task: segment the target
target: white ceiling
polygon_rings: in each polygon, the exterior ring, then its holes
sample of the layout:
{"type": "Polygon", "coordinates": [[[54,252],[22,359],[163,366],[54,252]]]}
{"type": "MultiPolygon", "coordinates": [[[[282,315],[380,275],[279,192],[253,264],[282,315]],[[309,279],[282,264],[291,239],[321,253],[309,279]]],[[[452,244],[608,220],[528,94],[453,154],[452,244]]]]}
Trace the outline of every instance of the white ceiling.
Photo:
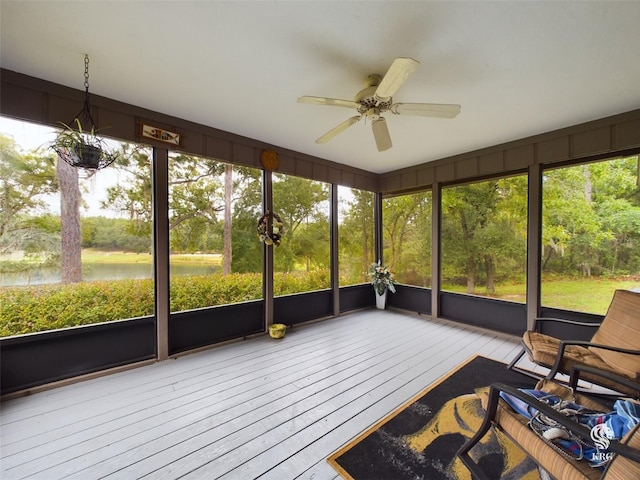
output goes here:
{"type": "Polygon", "coordinates": [[[453,2],[345,1],[1,1],[1,67],[83,90],[84,54],[90,55],[90,92],[304,153],[379,173],[393,170],[640,108],[640,1],[453,2]],[[463,111],[453,120],[385,114],[394,146],[386,152],[377,152],[369,124],[360,121],[327,144],[317,145],[314,140],[356,112],[343,108],[300,104],[295,101],[301,94],[352,99],[369,73],[384,74],[394,58],[404,55],[422,63],[394,97],[394,102],[459,103],[463,111]]]}

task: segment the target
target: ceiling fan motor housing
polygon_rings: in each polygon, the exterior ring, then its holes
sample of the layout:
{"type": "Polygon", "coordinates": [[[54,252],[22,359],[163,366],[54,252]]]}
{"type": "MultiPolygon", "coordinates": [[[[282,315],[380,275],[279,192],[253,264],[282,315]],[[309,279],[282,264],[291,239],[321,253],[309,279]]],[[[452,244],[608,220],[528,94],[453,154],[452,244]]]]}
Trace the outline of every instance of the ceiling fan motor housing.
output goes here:
{"type": "Polygon", "coordinates": [[[371,85],[357,93],[355,97],[355,102],[359,104],[358,112],[365,115],[370,109],[375,108],[382,112],[389,110],[392,104],[392,98],[385,99],[381,101],[374,96],[377,88],[377,84],[375,85],[371,85]]]}

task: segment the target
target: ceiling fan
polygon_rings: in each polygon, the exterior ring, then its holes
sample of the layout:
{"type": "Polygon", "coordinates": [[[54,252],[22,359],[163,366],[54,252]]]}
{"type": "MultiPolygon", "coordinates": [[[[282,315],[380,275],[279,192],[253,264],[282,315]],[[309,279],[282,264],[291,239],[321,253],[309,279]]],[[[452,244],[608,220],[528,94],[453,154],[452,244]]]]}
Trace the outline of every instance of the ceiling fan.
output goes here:
{"type": "Polygon", "coordinates": [[[359,114],[344,121],[317,139],[316,143],[321,144],[327,142],[363,118],[370,121],[378,151],[388,150],[392,145],[391,139],[385,120],[380,114],[389,111],[394,114],[424,116],[446,118],[454,118],[460,111],[462,106],[453,104],[411,103],[392,103],[392,97],[419,65],[419,62],[411,58],[398,57],[394,60],[384,77],[376,74],[369,75],[365,82],[366,88],[357,93],[354,101],[312,96],[303,96],[298,98],[297,102],[319,105],[338,106],[356,109],[359,114]]]}

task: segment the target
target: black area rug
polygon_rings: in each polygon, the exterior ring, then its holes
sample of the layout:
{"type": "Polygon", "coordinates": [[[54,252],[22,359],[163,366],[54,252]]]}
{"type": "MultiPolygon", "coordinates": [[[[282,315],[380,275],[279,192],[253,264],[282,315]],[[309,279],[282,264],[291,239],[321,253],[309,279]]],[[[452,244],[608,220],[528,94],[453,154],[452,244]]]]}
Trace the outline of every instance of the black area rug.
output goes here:
{"type": "MultiPolygon", "coordinates": [[[[363,480],[465,480],[471,478],[469,472],[457,458],[456,453],[463,443],[477,431],[484,415],[479,398],[475,392],[495,382],[501,382],[520,388],[532,388],[536,382],[531,378],[507,369],[503,363],[480,356],[476,356],[458,366],[439,382],[431,385],[330,456],[327,461],[346,479],[363,480]]],[[[540,479],[536,465],[503,435],[492,431],[474,448],[480,456],[480,464],[491,479],[516,480],[540,479]]]]}

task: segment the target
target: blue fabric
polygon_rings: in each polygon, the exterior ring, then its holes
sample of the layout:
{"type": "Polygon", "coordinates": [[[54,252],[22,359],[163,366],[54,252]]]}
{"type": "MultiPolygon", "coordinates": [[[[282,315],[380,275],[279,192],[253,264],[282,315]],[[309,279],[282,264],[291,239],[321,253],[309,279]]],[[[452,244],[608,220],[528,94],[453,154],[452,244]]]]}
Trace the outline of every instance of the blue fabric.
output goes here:
{"type": "MultiPolygon", "coordinates": [[[[615,400],[612,412],[596,412],[576,403],[563,401],[559,397],[540,390],[522,389],[520,390],[546,403],[571,417],[577,422],[592,430],[592,442],[581,444],[575,441],[562,439],[557,439],[553,441],[579,459],[582,454],[592,467],[603,468],[613,455],[608,451],[609,440],[620,440],[640,422],[640,404],[624,399],[615,400]]],[[[536,416],[538,412],[521,400],[502,391],[499,396],[518,413],[530,420],[536,416]]]]}

